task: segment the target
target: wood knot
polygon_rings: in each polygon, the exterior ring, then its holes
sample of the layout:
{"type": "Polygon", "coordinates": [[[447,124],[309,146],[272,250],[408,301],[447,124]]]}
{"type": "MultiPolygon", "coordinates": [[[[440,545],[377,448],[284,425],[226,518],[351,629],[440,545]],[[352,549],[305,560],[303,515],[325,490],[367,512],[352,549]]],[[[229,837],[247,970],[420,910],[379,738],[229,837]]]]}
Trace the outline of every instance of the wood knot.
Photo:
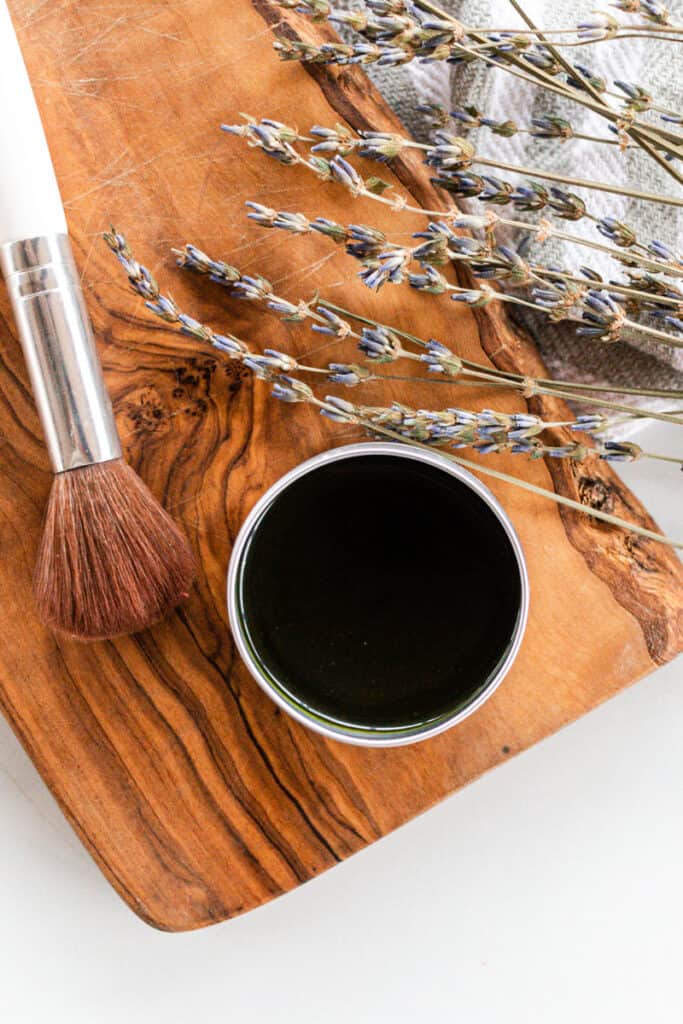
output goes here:
{"type": "Polygon", "coordinates": [[[133,426],[134,435],[150,436],[165,432],[168,428],[168,410],[159,392],[154,386],[150,385],[141,389],[130,396],[126,405],[126,413],[133,426]]]}
{"type": "Polygon", "coordinates": [[[224,368],[227,384],[227,390],[230,395],[235,395],[241,391],[243,384],[251,379],[251,372],[238,361],[231,361],[225,364],[224,368]]]}
{"type": "Polygon", "coordinates": [[[578,492],[581,503],[595,509],[611,513],[614,508],[614,497],[611,489],[601,478],[582,476],[578,482],[578,492]]]}
{"type": "Polygon", "coordinates": [[[213,357],[205,358],[190,357],[184,365],[175,369],[174,374],[177,386],[175,390],[184,389],[187,394],[194,396],[199,392],[208,394],[211,380],[216,370],[217,362],[213,357]]]}

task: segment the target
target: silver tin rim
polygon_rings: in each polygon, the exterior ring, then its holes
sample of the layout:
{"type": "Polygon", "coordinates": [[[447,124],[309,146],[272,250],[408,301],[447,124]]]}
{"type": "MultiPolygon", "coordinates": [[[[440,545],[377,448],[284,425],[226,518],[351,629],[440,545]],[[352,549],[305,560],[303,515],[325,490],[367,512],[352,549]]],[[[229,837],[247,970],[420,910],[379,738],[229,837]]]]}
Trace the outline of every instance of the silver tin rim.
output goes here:
{"type": "Polygon", "coordinates": [[[519,538],[503,508],[491,492],[477,477],[440,454],[397,442],[362,442],[325,451],[300,464],[277,480],[254,505],[240,529],[231,554],[227,579],[227,604],[230,627],[239,653],[253,678],[277,705],[294,719],[321,735],[353,745],[368,747],[402,746],[432,737],[451,728],[476,711],[495,691],[506,676],[518,653],[526,628],[529,605],[529,582],[525,559],[519,538]],[[274,688],[253,657],[245,637],[237,600],[237,585],[242,556],[253,528],[265,510],[282,491],[302,476],[325,464],[360,455],[392,455],[428,463],[454,476],[476,493],[492,510],[505,530],[516,558],[520,576],[520,609],[509,649],[502,663],[483,691],[469,704],[442,720],[406,735],[355,735],[312,718],[298,707],[290,703],[274,688]]]}

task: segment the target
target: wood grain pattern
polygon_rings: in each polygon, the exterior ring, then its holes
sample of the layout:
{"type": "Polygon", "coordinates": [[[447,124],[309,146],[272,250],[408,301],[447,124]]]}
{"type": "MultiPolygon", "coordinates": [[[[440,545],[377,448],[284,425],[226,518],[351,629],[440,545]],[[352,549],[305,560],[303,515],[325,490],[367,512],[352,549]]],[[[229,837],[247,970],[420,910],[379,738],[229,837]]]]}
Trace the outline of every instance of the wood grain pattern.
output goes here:
{"type": "MultiPolygon", "coordinates": [[[[245,198],[348,221],[349,200],[331,185],[312,192],[305,172],[280,168],[217,131],[240,110],[306,125],[344,118],[355,127],[395,124],[384,104],[357,71],[334,72],[280,64],[271,52],[273,14],[263,0],[199,0],[113,5],[107,0],[40,5],[14,0],[13,13],[44,117],[127,457],[188,531],[201,567],[194,593],[173,619],[146,635],[87,646],[59,640],[38,628],[31,611],[30,576],[51,475],[5,296],[0,297],[0,544],[0,590],[4,619],[0,667],[0,705],[74,827],[118,892],[146,922],[168,930],[192,929],[238,914],[298,885],[370,843],[501,761],[549,734],[674,655],[682,647],[683,589],[680,563],[667,549],[623,535],[504,485],[493,488],[513,519],[527,553],[532,591],[530,624],[518,661],[505,683],[481,711],[451,732],[414,747],[387,751],[352,748],[315,736],[279,713],[237,660],[227,625],[224,586],[231,544],[245,516],[264,488],[306,456],[354,437],[303,408],[285,409],[246,373],[153,321],[126,287],[99,238],[110,221],[126,232],[138,256],[193,314],[258,342],[330,359],[318,335],[279,322],[174,269],[169,247],[190,240],[245,269],[262,271],[290,297],[307,297],[314,288],[357,309],[371,308],[401,326],[453,341],[462,355],[531,374],[543,371],[536,351],[496,310],[476,313],[395,287],[371,299],[346,258],[319,239],[278,238],[245,222],[245,198]]],[[[527,464],[500,456],[494,464],[649,524],[648,514],[606,466],[527,464]]],[[[351,215],[394,232],[416,230],[419,220],[357,201],[351,215]]],[[[418,198],[439,201],[417,161],[398,162],[394,174],[418,198]]],[[[437,390],[417,385],[410,393],[415,404],[434,404],[437,390]]],[[[373,385],[373,402],[399,396],[401,388],[373,385]]],[[[562,416],[561,405],[535,399],[537,411],[562,416]]],[[[312,31],[292,14],[287,31],[312,31]]],[[[524,408],[520,398],[505,395],[505,409],[524,408]]],[[[487,402],[486,392],[467,392],[475,403],[487,402]]]]}

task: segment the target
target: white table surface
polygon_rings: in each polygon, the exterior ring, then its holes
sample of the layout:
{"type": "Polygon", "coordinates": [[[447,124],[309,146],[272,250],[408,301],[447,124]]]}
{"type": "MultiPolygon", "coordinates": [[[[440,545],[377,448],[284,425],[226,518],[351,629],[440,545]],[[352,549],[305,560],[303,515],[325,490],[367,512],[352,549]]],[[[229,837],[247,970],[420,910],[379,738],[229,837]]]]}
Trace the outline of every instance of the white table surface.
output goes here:
{"type": "MultiPolygon", "coordinates": [[[[577,1024],[578,1020],[633,1022],[675,1020],[680,1012],[681,930],[683,919],[683,665],[679,659],[567,729],[501,767],[414,822],[293,893],[239,919],[200,932],[176,935],[159,933],[142,924],[120,901],[78,842],[6,724],[0,720],[0,1020],[9,1024],[195,1024],[274,1021],[278,1024],[455,1021],[471,1024],[577,1024]]],[[[668,531],[681,535],[681,476],[671,466],[638,463],[625,474],[668,531]]],[[[674,450],[675,437],[666,427],[652,427],[645,436],[650,448],[674,450]]]]}

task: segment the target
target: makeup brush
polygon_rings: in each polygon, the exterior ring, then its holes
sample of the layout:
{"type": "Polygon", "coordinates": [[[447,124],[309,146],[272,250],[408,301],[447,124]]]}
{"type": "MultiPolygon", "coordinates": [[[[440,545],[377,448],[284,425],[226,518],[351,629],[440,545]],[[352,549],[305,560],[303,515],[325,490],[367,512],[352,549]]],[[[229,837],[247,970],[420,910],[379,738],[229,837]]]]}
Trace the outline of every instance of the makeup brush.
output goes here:
{"type": "Polygon", "coordinates": [[[63,208],[40,118],[5,0],[0,0],[0,267],[7,286],[55,476],[52,487],[34,577],[34,594],[39,617],[47,626],[80,639],[99,639],[139,631],[162,619],[188,592],[195,569],[188,542],[142,481],[125,463],[69,241],[63,208]]]}

